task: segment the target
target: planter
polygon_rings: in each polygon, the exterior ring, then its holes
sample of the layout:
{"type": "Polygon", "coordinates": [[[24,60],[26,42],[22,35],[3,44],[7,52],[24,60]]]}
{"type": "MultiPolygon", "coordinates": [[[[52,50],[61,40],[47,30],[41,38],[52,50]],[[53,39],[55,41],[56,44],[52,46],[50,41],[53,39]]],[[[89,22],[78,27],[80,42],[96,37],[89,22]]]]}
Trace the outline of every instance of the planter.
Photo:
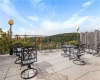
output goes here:
{"type": "Polygon", "coordinates": [[[10,54],[8,55],[13,55],[13,49],[10,49],[10,54]]]}

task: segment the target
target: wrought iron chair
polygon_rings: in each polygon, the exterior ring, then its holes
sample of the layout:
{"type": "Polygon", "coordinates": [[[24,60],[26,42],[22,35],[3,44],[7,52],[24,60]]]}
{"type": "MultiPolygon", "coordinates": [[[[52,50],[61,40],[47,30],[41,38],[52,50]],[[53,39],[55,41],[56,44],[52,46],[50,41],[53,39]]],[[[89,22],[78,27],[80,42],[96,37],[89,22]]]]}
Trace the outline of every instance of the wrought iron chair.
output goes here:
{"type": "Polygon", "coordinates": [[[33,63],[37,61],[37,51],[34,51],[36,50],[32,47],[24,47],[26,48],[22,48],[22,52],[21,61],[21,67],[26,66],[27,66],[27,69],[23,70],[21,73],[21,77],[24,79],[29,79],[35,77],[37,74],[37,69],[33,68],[32,69],[32,64],[35,64],[33,63]],[[31,70],[31,74],[30,72],[31,70]]]}
{"type": "Polygon", "coordinates": [[[18,56],[18,58],[13,62],[16,64],[20,64],[21,62],[21,58],[22,52],[21,47],[22,49],[22,44],[20,43],[15,43],[14,45],[14,49],[13,50],[16,56],[18,56]],[[19,63],[19,61],[20,61],[20,62],[19,63]]]}
{"type": "Polygon", "coordinates": [[[86,50],[86,44],[80,44],[79,46],[81,54],[83,54],[84,55],[86,51],[85,48],[86,50]]]}
{"type": "Polygon", "coordinates": [[[88,44],[88,49],[87,53],[92,54],[93,54],[93,51],[95,44],[91,43],[93,44],[88,44]],[[91,51],[92,49],[92,53],[91,51]]]}
{"type": "Polygon", "coordinates": [[[60,54],[65,57],[69,57],[69,56],[68,52],[67,54],[68,50],[63,44],[62,49],[64,52],[64,54],[60,54]]]}
{"type": "Polygon", "coordinates": [[[98,48],[94,50],[97,52],[92,55],[99,55],[100,57],[99,51],[100,53],[100,43],[98,43],[97,47],[98,48]]]}
{"type": "Polygon", "coordinates": [[[85,52],[84,52],[83,48],[84,50],[83,45],[81,45],[77,47],[77,51],[75,53],[73,50],[74,58],[73,63],[77,64],[78,65],[85,65],[86,64],[84,60],[81,59],[81,56],[83,56],[85,52]]]}

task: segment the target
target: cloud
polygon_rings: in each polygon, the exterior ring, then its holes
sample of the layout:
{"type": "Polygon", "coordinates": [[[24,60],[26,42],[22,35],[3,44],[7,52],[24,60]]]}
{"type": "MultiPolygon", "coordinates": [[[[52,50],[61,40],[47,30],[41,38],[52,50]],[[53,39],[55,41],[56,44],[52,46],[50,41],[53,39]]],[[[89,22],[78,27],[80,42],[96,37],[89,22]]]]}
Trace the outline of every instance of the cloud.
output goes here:
{"type": "Polygon", "coordinates": [[[81,6],[85,7],[85,8],[90,6],[91,4],[92,6],[93,1],[89,1],[85,3],[81,6]]]}
{"type": "Polygon", "coordinates": [[[100,24],[99,20],[100,22],[100,17],[98,17],[94,16],[93,18],[92,16],[90,20],[89,18],[89,23],[85,26],[87,26],[87,30],[100,30],[100,24]]]}
{"type": "Polygon", "coordinates": [[[86,17],[76,18],[78,17],[74,18],[76,17],[69,18],[71,19],[65,21],[62,23],[64,27],[71,28],[82,24],[86,22],[87,20],[88,22],[89,16],[84,16],[86,17]]]}
{"type": "Polygon", "coordinates": [[[40,4],[42,0],[31,0],[29,1],[33,4],[32,5],[36,7],[36,6],[40,4]]]}
{"type": "Polygon", "coordinates": [[[72,17],[66,20],[61,22],[57,21],[52,21],[44,20],[41,25],[42,25],[42,29],[49,30],[59,30],[64,29],[73,28],[86,22],[89,21],[90,16],[78,17],[77,14],[74,14],[72,17]]]}
{"type": "Polygon", "coordinates": [[[80,28],[79,32],[84,32],[89,31],[100,30],[100,24],[99,20],[100,22],[100,17],[92,16],[81,16],[83,17],[77,16],[75,13],[73,16],[66,20],[61,22],[60,21],[56,21],[44,20],[40,22],[39,21],[39,25],[34,25],[32,23],[28,25],[30,26],[28,27],[21,27],[19,30],[20,33],[16,33],[19,34],[25,34],[25,33],[29,35],[52,35],[60,33],[72,32],[76,32],[76,27],[79,26],[80,26],[80,28]],[[39,28],[38,26],[39,26],[41,27],[39,28]]]}
{"type": "Polygon", "coordinates": [[[71,30],[67,32],[72,32],[72,30],[73,28],[75,32],[77,26],[83,27],[82,28],[83,30],[82,31],[92,30],[99,29],[100,31],[100,22],[99,24],[100,18],[98,18],[95,16],[85,16],[81,17],[74,15],[72,17],[67,20],[63,21],[64,22],[53,21],[49,21],[45,20],[42,25],[44,30],[49,31],[55,31],[53,32],[58,33],[58,31],[66,29],[70,29],[71,30]]]}
{"type": "Polygon", "coordinates": [[[2,0],[2,2],[0,4],[0,9],[6,14],[10,16],[12,16],[19,20],[23,22],[26,22],[25,19],[22,18],[13,5],[10,1],[11,0],[2,0]]]}
{"type": "Polygon", "coordinates": [[[50,31],[54,30],[58,30],[58,27],[62,26],[61,25],[61,23],[60,22],[52,21],[44,20],[41,25],[42,25],[42,29],[47,30],[52,30],[50,31]]]}
{"type": "Polygon", "coordinates": [[[41,23],[43,24],[39,24],[42,26],[42,30],[47,31],[49,31],[54,32],[52,31],[56,32],[55,31],[57,32],[57,30],[69,29],[76,28],[76,26],[81,25],[86,22],[89,22],[89,20],[91,17],[90,16],[78,17],[74,15],[72,17],[67,20],[61,22],[57,21],[51,21],[45,20],[41,23]]]}
{"type": "Polygon", "coordinates": [[[36,16],[28,16],[29,19],[33,21],[38,21],[40,19],[36,16]]]}
{"type": "Polygon", "coordinates": [[[44,0],[30,0],[30,3],[33,8],[38,10],[43,11],[47,8],[44,2],[42,1],[44,0]]]}

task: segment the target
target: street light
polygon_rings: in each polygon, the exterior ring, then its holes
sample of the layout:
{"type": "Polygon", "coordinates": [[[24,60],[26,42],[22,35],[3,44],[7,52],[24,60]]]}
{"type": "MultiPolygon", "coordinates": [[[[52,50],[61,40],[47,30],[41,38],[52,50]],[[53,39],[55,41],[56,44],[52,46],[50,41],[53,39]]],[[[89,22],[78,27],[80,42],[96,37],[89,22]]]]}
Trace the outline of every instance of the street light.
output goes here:
{"type": "Polygon", "coordinates": [[[77,32],[77,42],[78,40],[78,32],[80,28],[81,27],[78,27],[76,28],[77,32]]]}
{"type": "Polygon", "coordinates": [[[12,26],[14,23],[14,22],[11,18],[8,22],[8,23],[10,26],[10,55],[13,55],[12,42],[12,26]]]}

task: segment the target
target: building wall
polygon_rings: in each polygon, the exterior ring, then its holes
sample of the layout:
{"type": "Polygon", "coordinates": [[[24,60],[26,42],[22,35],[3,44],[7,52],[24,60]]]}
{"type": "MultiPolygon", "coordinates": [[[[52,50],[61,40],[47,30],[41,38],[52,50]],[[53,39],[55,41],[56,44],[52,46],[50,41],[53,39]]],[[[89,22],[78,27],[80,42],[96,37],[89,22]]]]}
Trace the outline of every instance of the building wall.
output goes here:
{"type": "Polygon", "coordinates": [[[82,44],[86,44],[89,45],[90,44],[94,44],[95,46],[95,48],[97,48],[97,44],[100,43],[100,31],[96,30],[94,32],[90,32],[80,33],[80,40],[82,44]]]}

